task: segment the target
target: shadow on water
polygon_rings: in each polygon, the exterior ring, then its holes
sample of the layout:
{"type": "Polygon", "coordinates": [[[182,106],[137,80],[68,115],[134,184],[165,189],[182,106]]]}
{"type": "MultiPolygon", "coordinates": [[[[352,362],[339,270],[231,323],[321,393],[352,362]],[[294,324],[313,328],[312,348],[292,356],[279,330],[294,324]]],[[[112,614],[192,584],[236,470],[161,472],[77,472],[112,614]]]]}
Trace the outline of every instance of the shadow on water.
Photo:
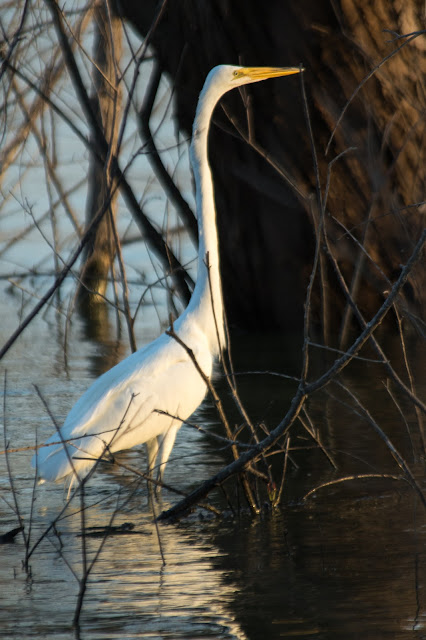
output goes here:
{"type": "MultiPolygon", "coordinates": [[[[160,525],[160,537],[166,563],[163,567],[157,536],[148,502],[146,485],[118,467],[104,465],[86,487],[86,528],[92,532],[109,525],[114,512],[114,527],[130,522],[134,529],[108,537],[90,576],[81,616],[82,640],[141,638],[218,638],[259,640],[280,638],[393,639],[426,638],[425,589],[425,511],[413,489],[401,479],[402,474],[384,441],[364,418],[348,407],[344,389],[333,388],[309,400],[308,413],[337,469],[299,425],[293,429],[282,506],[253,519],[245,511],[218,520],[201,510],[178,525],[160,525]]],[[[25,548],[19,535],[13,544],[0,546],[0,637],[72,639],[71,625],[75,607],[82,567],[81,522],[78,497],[31,558],[31,573],[28,577],[21,568],[25,548]]],[[[44,323],[34,322],[32,339],[21,343],[6,363],[11,372],[6,397],[8,438],[12,446],[34,444],[36,425],[40,441],[54,430],[31,385],[37,380],[60,422],[92,377],[86,371],[101,372],[122,356],[120,350],[107,362],[108,334],[81,340],[82,327],[70,339],[70,376],[58,375],[57,344],[46,339],[44,323]],[[37,358],[37,369],[28,369],[28,352],[37,358]]],[[[295,384],[271,373],[298,375],[301,345],[291,337],[236,336],[233,341],[235,367],[242,397],[254,422],[261,421],[271,429],[287,410],[295,384]]],[[[420,456],[415,414],[404,400],[397,407],[386,386],[386,373],[376,364],[361,360],[346,371],[343,378],[406,459],[424,490],[424,470],[420,456]]],[[[229,458],[229,453],[195,430],[182,427],[166,473],[166,483],[187,492],[215,473],[229,458]]],[[[60,486],[48,484],[37,489],[32,522],[32,543],[64,507],[65,494],[60,486]]],[[[29,451],[9,455],[21,510],[28,530],[33,486],[29,451]]],[[[16,527],[13,502],[2,457],[0,514],[4,531],[16,527]]],[[[194,420],[208,429],[219,431],[218,421],[207,401],[194,420]]],[[[144,452],[137,448],[119,455],[120,461],[145,469],[144,452]]],[[[422,398],[425,392],[421,371],[424,355],[416,344],[417,354],[411,358],[414,378],[423,383],[417,391],[422,398]]],[[[90,562],[103,540],[90,535],[86,540],[90,562]]],[[[386,350],[394,365],[401,368],[397,342],[386,350]]],[[[165,489],[158,512],[178,499],[165,489]]],[[[273,458],[273,472],[282,467],[282,455],[273,458]]],[[[228,492],[238,513],[237,501],[231,482],[228,492]]],[[[220,493],[211,497],[216,506],[224,507],[220,493]]],[[[240,419],[226,401],[234,425],[240,419]]],[[[314,368],[319,370],[326,365],[320,357],[314,368]]]]}

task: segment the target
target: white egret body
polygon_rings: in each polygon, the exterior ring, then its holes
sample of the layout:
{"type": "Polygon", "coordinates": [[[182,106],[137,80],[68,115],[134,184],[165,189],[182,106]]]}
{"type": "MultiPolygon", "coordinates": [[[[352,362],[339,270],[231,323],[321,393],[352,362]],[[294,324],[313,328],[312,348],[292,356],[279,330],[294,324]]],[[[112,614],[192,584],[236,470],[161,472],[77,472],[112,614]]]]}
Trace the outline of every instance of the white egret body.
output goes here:
{"type": "MultiPolygon", "coordinates": [[[[32,462],[40,478],[51,481],[69,477],[73,480],[84,477],[101,456],[144,443],[147,445],[149,470],[157,468],[161,479],[179,428],[201,403],[206,393],[206,384],[185,348],[169,335],[163,334],[151,343],[131,355],[96,380],[77,402],[69,413],[59,434],[55,433],[45,444],[58,443],[38,449],[32,462]]],[[[213,184],[208,159],[208,131],[214,107],[221,96],[232,88],[270,78],[298,73],[300,68],[283,68],[259,67],[249,68],[221,65],[211,70],[200,95],[193,130],[191,149],[191,160],[196,186],[196,203],[199,231],[198,275],[194,291],[187,308],[174,325],[174,330],[184,344],[190,348],[199,366],[207,377],[211,377],[214,361],[225,342],[213,184]],[[208,254],[209,273],[205,265],[208,254]]]]}

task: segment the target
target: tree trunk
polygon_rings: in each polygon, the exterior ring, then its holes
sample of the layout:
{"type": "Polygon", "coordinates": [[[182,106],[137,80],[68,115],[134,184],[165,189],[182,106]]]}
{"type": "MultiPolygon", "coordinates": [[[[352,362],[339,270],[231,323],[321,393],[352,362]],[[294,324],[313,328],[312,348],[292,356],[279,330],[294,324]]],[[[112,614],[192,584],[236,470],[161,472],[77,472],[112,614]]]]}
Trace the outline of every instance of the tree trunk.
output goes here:
{"type": "MultiPolygon", "coordinates": [[[[174,88],[179,126],[189,133],[199,92],[208,71],[218,63],[283,66],[305,64],[304,76],[318,161],[318,170],[323,197],[328,174],[330,179],[326,208],[325,227],[331,250],[361,311],[368,317],[375,309],[410,254],[425,224],[425,207],[417,205],[425,198],[425,35],[395,40],[395,33],[407,34],[423,28],[424,6],[420,0],[297,0],[260,2],[253,0],[168,1],[165,11],[150,40],[162,69],[169,74],[174,88]],[[361,87],[360,83],[378,64],[383,63],[361,87]],[[348,100],[350,105],[339,121],[348,100]],[[331,161],[344,152],[331,166],[331,161]]],[[[236,91],[222,100],[225,110],[217,109],[211,139],[210,157],[215,181],[225,306],[231,323],[247,328],[293,328],[301,325],[306,285],[310,272],[319,213],[316,179],[299,80],[296,76],[247,87],[245,105],[236,91]],[[246,132],[248,119],[253,121],[255,141],[286,169],[295,183],[291,187],[263,158],[232,132],[230,117],[246,132]]],[[[325,334],[339,335],[343,345],[352,316],[330,266],[324,266],[321,283],[318,278],[314,309],[325,334]]],[[[397,304],[420,327],[426,299],[426,271],[418,265],[397,304]]],[[[159,7],[154,0],[140,4],[122,0],[119,11],[146,35],[159,7]]]]}
{"type": "MultiPolygon", "coordinates": [[[[98,212],[107,205],[108,209],[93,233],[90,242],[86,245],[81,274],[82,285],[79,290],[80,304],[102,302],[105,295],[109,273],[115,254],[115,247],[111,224],[115,218],[117,193],[111,195],[111,182],[106,160],[105,166],[102,167],[96,158],[92,157],[90,161],[86,215],[87,225],[89,225],[98,212]]],[[[94,9],[94,19],[95,31],[93,51],[93,58],[97,68],[93,67],[93,84],[92,101],[94,112],[97,114],[110,149],[115,149],[119,127],[119,112],[121,100],[121,91],[117,83],[115,61],[121,58],[121,22],[118,18],[109,16],[104,3],[98,3],[94,9]]]]}

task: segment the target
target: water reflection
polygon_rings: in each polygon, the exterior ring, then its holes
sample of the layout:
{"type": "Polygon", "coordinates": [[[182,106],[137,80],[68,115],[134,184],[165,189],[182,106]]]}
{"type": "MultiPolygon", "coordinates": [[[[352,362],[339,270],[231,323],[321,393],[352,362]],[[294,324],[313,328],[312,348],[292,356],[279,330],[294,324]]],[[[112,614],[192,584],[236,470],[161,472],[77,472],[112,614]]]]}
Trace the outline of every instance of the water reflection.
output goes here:
{"type": "Polygon", "coordinates": [[[113,327],[110,320],[110,313],[111,309],[107,303],[93,299],[93,296],[79,297],[78,305],[79,315],[82,321],[82,327],[85,338],[89,341],[99,346],[91,355],[91,364],[90,371],[93,377],[96,378],[114,366],[126,356],[126,349],[123,342],[120,338],[120,325],[113,327]],[[113,338],[114,332],[117,333],[115,340],[113,338]]]}
{"type": "Polygon", "coordinates": [[[384,492],[375,498],[367,496],[357,501],[349,500],[339,491],[305,505],[299,505],[261,521],[242,523],[231,537],[230,529],[220,532],[214,540],[226,552],[221,556],[221,568],[237,576],[240,590],[235,593],[234,608],[242,627],[252,639],[287,637],[350,638],[377,638],[394,637],[399,639],[424,637],[426,626],[424,591],[426,585],[424,535],[426,523],[424,513],[413,494],[384,492]]]}
{"type": "Polygon", "coordinates": [[[202,543],[202,536],[162,526],[160,533],[164,556],[167,564],[162,568],[158,550],[158,543],[154,534],[136,541],[134,537],[123,545],[115,539],[97,567],[96,576],[96,609],[92,611],[89,603],[85,608],[83,623],[96,628],[103,616],[109,631],[111,620],[111,612],[115,611],[113,619],[120,627],[120,631],[124,636],[136,634],[151,637],[203,637],[245,638],[226,607],[236,587],[232,585],[224,585],[221,579],[221,572],[214,568],[213,564],[218,552],[208,543],[202,543]]]}
{"type": "MultiPolygon", "coordinates": [[[[114,526],[130,520],[134,526],[128,533],[108,537],[90,575],[88,591],[84,600],[81,624],[82,638],[127,638],[134,637],[155,638],[162,637],[185,638],[217,637],[233,639],[245,638],[228,605],[236,588],[232,582],[224,584],[222,572],[216,566],[219,552],[203,529],[195,524],[189,529],[162,525],[159,531],[162,553],[151,513],[147,510],[146,487],[138,486],[136,492],[133,478],[123,476],[117,490],[117,476],[100,474],[100,478],[88,487],[85,502],[87,509],[85,513],[85,528],[90,532],[111,524],[111,515],[115,512],[114,526]]],[[[23,556],[23,544],[17,543],[11,547],[1,570],[4,581],[8,575],[9,588],[1,590],[0,624],[5,637],[18,634],[20,638],[39,637],[71,637],[70,627],[77,599],[78,585],[73,575],[82,576],[82,553],[81,521],[78,498],[56,525],[31,558],[31,580],[20,569],[20,560],[23,556]]],[[[62,502],[58,500],[58,486],[39,488],[33,525],[33,543],[60,510],[62,502]]],[[[85,538],[87,566],[95,558],[103,542],[102,535],[94,537],[89,535],[85,538]]]]}
{"type": "MultiPolygon", "coordinates": [[[[93,572],[84,604],[81,625],[84,637],[94,638],[103,631],[107,637],[155,637],[164,635],[177,638],[204,637],[245,638],[225,605],[231,598],[234,587],[222,584],[220,571],[213,568],[212,563],[218,553],[209,544],[200,544],[199,538],[175,530],[161,529],[161,539],[167,564],[163,569],[152,525],[145,522],[151,536],[118,536],[109,540],[93,572]]],[[[2,629],[5,634],[18,634],[21,639],[36,633],[41,636],[56,635],[61,628],[69,630],[76,602],[77,587],[62,559],[46,546],[32,563],[33,575],[31,589],[27,589],[24,579],[19,576],[12,581],[12,588],[2,595],[2,609],[7,612],[6,620],[2,615],[2,629]]],[[[69,563],[77,567],[79,551],[75,546],[76,540],[61,526],[64,545],[63,553],[69,563]]],[[[88,547],[94,553],[99,541],[88,547]]]]}

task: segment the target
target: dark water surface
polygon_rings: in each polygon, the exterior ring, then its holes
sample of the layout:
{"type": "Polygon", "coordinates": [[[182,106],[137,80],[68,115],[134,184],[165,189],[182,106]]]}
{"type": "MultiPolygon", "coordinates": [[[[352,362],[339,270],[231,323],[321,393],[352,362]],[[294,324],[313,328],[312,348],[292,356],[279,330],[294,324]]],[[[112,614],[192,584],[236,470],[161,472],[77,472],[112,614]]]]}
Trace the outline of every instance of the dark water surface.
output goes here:
{"type": "MultiPolygon", "coordinates": [[[[220,520],[201,510],[177,525],[159,524],[164,566],[145,483],[119,468],[103,465],[86,489],[85,529],[94,535],[104,526],[131,523],[133,529],[116,533],[103,542],[102,535],[86,537],[88,565],[102,547],[92,570],[82,608],[80,637],[86,640],[140,638],[159,639],[245,638],[396,639],[426,638],[426,526],[425,509],[392,456],[385,442],[365,419],[348,408],[344,390],[336,387],[309,402],[308,414],[337,470],[301,426],[293,431],[281,508],[264,510],[257,519],[249,515],[234,482],[226,486],[234,514],[219,493],[211,495],[211,503],[226,511],[220,520]]],[[[112,333],[106,332],[102,341],[83,337],[83,328],[76,321],[67,337],[66,358],[62,326],[48,314],[35,321],[2,363],[2,373],[7,369],[5,404],[6,439],[11,449],[34,445],[53,432],[54,428],[33,384],[37,385],[59,423],[94,376],[127,353],[123,345],[110,343],[112,333]]],[[[21,568],[26,550],[21,536],[12,544],[0,546],[0,638],[73,638],[72,625],[83,567],[80,498],[76,497],[53,529],[31,555],[29,575],[21,568]]],[[[419,452],[416,415],[403,400],[397,408],[386,388],[386,375],[377,364],[361,362],[349,369],[343,378],[402,454],[425,491],[424,468],[419,452]]],[[[166,483],[187,492],[218,470],[230,457],[213,441],[189,427],[182,427],[167,470],[166,483]]],[[[38,486],[32,514],[33,476],[29,463],[31,450],[9,453],[19,507],[33,545],[64,507],[66,495],[61,485],[38,486]]],[[[296,341],[274,337],[242,336],[233,339],[236,372],[260,370],[297,374],[300,349],[296,341]]],[[[273,427],[286,412],[294,387],[287,380],[271,375],[252,374],[239,377],[241,394],[252,418],[273,427]]],[[[0,534],[18,525],[4,455],[0,456],[0,534]]],[[[207,429],[222,433],[208,401],[193,419],[207,429]]],[[[120,460],[144,470],[143,448],[120,454],[120,460]]],[[[0,332],[2,345],[17,322],[7,306],[0,332]]],[[[413,374],[420,381],[425,355],[414,342],[413,374]]],[[[167,508],[178,499],[166,489],[155,511],[167,508]]],[[[279,481],[283,458],[281,454],[272,461],[273,472],[279,481]]],[[[398,341],[388,347],[394,363],[399,359],[398,341]]],[[[226,400],[232,423],[239,420],[226,400]]],[[[318,370],[325,365],[319,357],[318,370]]]]}

